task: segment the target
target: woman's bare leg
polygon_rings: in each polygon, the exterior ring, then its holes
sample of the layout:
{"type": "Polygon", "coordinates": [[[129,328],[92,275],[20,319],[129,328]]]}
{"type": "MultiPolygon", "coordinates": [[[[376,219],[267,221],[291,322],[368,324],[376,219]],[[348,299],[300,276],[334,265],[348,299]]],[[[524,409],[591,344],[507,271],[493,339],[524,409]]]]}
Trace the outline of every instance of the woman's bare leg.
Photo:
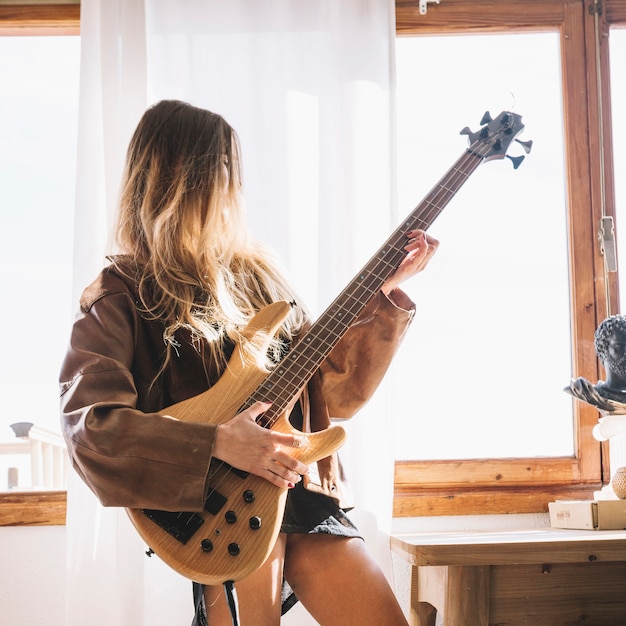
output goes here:
{"type": "MultiPolygon", "coordinates": [[[[240,621],[242,625],[269,626],[276,626],[280,625],[281,605],[281,594],[283,575],[283,569],[286,539],[281,533],[272,552],[265,563],[256,571],[241,581],[236,582],[235,587],[238,599],[240,621]]],[[[223,588],[219,586],[206,586],[204,594],[208,620],[210,626],[232,626],[232,619],[223,588]]]]}
{"type": "Polygon", "coordinates": [[[299,599],[318,623],[323,626],[409,626],[407,621],[386,578],[361,539],[320,534],[302,535],[288,535],[285,559],[285,577],[299,599]]]}

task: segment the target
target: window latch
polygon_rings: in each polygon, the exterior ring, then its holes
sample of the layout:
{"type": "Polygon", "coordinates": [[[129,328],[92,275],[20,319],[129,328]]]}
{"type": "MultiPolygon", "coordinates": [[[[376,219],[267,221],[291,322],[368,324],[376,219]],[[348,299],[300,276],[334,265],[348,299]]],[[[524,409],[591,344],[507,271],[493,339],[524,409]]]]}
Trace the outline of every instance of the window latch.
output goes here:
{"type": "Polygon", "coordinates": [[[599,235],[600,245],[600,253],[604,256],[606,269],[610,272],[614,272],[617,271],[616,251],[616,244],[613,216],[605,216],[601,218],[599,235]]]}
{"type": "Polygon", "coordinates": [[[419,0],[419,14],[422,15],[426,15],[427,13],[428,4],[439,4],[441,0],[419,0]]]}

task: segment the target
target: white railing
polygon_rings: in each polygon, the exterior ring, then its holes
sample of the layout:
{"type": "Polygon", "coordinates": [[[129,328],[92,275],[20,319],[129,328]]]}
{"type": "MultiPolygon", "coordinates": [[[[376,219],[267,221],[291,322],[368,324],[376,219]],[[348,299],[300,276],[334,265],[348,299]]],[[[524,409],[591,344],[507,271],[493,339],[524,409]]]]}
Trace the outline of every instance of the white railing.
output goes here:
{"type": "MultiPolygon", "coordinates": [[[[67,486],[67,479],[69,464],[65,443],[60,434],[34,425],[30,426],[26,425],[25,434],[21,434],[13,441],[4,443],[0,441],[0,454],[4,459],[0,466],[4,468],[6,479],[6,486],[0,478],[0,490],[65,490],[67,486]],[[31,459],[24,459],[27,454],[31,459]]],[[[14,429],[18,435],[19,430],[14,429]]]]}

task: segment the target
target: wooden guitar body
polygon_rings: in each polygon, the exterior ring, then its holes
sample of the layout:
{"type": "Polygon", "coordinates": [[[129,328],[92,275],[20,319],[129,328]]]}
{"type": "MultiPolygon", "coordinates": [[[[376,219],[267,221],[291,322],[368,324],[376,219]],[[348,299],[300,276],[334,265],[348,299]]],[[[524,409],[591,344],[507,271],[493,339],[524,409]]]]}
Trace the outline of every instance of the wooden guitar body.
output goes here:
{"type": "MultiPolygon", "coordinates": [[[[204,512],[171,512],[127,509],[131,521],[150,549],[172,568],[191,580],[210,585],[239,580],[261,566],[272,550],[280,529],[287,492],[255,475],[242,472],[214,458],[209,471],[209,491],[204,512]]],[[[268,375],[268,371],[246,359],[241,347],[237,346],[224,373],[213,387],[203,393],[164,409],[163,413],[184,421],[220,425],[233,418],[268,375]]],[[[344,443],[345,431],[340,427],[334,427],[318,433],[307,433],[309,446],[290,450],[291,454],[307,465],[331,454],[344,443]]],[[[290,311],[288,302],[277,302],[263,309],[251,321],[246,330],[247,339],[257,334],[267,343],[290,311]]],[[[267,427],[277,431],[303,435],[288,422],[289,410],[285,410],[267,427]]]]}

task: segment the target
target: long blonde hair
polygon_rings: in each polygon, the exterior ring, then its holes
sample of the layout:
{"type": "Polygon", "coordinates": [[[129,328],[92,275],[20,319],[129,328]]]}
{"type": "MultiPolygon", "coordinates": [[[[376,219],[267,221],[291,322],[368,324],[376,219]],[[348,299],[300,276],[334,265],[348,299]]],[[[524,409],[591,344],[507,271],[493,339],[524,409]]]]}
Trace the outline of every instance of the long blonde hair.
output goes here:
{"type": "MultiPolygon", "coordinates": [[[[242,193],[242,177],[239,140],[233,128],[219,115],[180,101],[166,100],[155,104],[144,113],[129,145],[122,185],[116,235],[124,260],[136,269],[139,295],[144,314],[164,322],[164,339],[168,346],[166,364],[176,345],[175,332],[182,328],[189,330],[193,338],[206,338],[213,357],[223,367],[223,343],[226,338],[246,346],[241,333],[245,325],[260,308],[276,300],[293,300],[295,295],[270,253],[250,237],[246,222],[242,193]]],[[[304,321],[304,312],[299,306],[295,307],[276,338],[271,341],[269,359],[276,360],[287,341],[300,330],[304,321]]],[[[256,346],[247,346],[253,353],[256,346]]]]}

